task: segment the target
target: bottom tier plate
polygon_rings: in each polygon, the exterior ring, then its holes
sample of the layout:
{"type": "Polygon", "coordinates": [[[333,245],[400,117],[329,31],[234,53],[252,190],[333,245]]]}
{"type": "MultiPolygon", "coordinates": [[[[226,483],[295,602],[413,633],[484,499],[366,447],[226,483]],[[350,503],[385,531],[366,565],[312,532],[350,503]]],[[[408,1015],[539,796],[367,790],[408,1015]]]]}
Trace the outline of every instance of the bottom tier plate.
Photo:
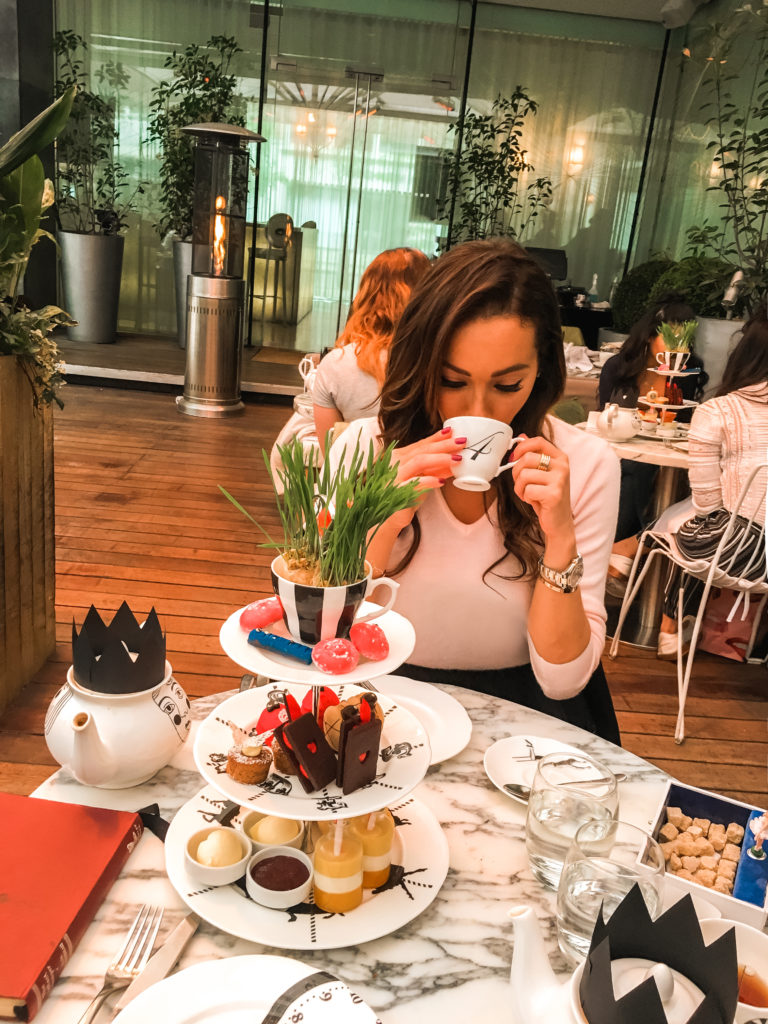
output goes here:
{"type": "Polygon", "coordinates": [[[382,890],[365,890],[362,905],[347,914],[329,914],[319,909],[311,900],[285,911],[268,909],[253,902],[238,885],[203,889],[189,877],[184,867],[184,846],[190,835],[216,819],[225,802],[214,787],[206,787],[180,808],[170,824],[165,843],[166,869],[171,883],[189,908],[205,921],[231,935],[251,941],[292,950],[329,949],[357,945],[389,934],[413,919],[432,903],[447,875],[449,859],[447,842],[439,823],[430,810],[414,798],[408,798],[391,807],[396,823],[390,880],[382,890]]]}

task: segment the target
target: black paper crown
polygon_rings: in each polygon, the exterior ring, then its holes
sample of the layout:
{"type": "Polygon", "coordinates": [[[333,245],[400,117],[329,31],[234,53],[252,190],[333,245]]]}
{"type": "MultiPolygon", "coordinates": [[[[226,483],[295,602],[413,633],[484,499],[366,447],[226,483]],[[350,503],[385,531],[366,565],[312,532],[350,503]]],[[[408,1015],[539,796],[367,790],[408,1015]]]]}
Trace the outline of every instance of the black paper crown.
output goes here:
{"type": "Polygon", "coordinates": [[[91,605],[78,636],[74,619],[72,631],[73,673],[76,682],[87,689],[104,693],[132,693],[154,688],[164,679],[166,662],[166,640],[153,606],[143,625],[139,624],[125,600],[107,627],[95,607],[91,605]]]}
{"type": "Polygon", "coordinates": [[[652,921],[639,886],[635,884],[605,924],[602,909],[598,916],[579,988],[582,1009],[589,1024],[666,1024],[667,1019],[655,981],[649,978],[619,999],[615,998],[612,979],[611,961],[635,957],[665,964],[688,979],[704,993],[705,997],[686,1024],[732,1024],[739,996],[735,933],[732,928],[709,945],[705,944],[690,895],[685,896],[657,919],[652,921]]]}

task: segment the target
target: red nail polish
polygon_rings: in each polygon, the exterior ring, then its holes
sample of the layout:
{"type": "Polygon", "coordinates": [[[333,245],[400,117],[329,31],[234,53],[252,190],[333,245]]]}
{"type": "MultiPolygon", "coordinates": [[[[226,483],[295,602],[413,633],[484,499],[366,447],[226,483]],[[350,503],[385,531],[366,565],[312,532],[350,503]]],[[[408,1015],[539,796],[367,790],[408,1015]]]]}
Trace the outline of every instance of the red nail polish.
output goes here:
{"type": "Polygon", "coordinates": [[[464,437],[460,437],[454,439],[457,444],[465,444],[468,438],[464,437]]]}
{"type": "Polygon", "coordinates": [[[451,457],[453,461],[461,462],[462,460],[462,455],[458,453],[454,453],[451,457]]]}
{"type": "Polygon", "coordinates": [[[444,427],[441,431],[442,436],[443,435],[447,435],[451,433],[452,429],[451,427],[444,427]]]}
{"type": "Polygon", "coordinates": [[[439,482],[442,486],[443,485],[446,483],[447,479],[448,478],[439,478],[439,482]]]}

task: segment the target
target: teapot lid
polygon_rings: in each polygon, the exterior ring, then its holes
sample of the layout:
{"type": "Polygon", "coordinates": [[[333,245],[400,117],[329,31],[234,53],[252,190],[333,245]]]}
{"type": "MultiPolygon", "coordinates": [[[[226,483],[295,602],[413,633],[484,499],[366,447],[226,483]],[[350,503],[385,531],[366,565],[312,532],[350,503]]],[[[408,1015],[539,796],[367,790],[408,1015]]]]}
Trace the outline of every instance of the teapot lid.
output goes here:
{"type": "Polygon", "coordinates": [[[691,1017],[696,1009],[705,998],[705,994],[688,978],[664,964],[641,958],[626,958],[612,961],[611,966],[614,994],[617,1000],[650,978],[654,979],[660,996],[668,1024],[685,1024],[691,1017]]]}

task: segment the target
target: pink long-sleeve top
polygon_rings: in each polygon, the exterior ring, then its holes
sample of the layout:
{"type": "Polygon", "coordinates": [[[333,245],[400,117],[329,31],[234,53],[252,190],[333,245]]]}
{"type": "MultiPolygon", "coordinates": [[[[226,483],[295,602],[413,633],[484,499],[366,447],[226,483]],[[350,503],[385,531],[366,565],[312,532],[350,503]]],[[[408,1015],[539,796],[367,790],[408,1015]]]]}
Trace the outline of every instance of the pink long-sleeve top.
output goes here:
{"type": "MultiPolygon", "coordinates": [[[[422,538],[413,560],[396,578],[400,585],[394,609],[414,624],[417,644],[408,661],[414,665],[445,669],[499,669],[530,663],[544,694],[557,700],[573,696],[581,690],[598,664],[604,648],[606,615],[604,603],[605,578],[617,520],[620,473],[619,461],[607,443],[551,416],[547,421],[554,444],[569,456],[572,506],[578,550],[584,560],[584,575],[580,589],[584,610],[589,623],[590,638],[585,650],[572,662],[553,665],[538,654],[527,631],[527,618],[534,585],[532,580],[510,580],[503,577],[519,570],[511,555],[483,580],[483,572],[505,553],[493,503],[487,514],[472,524],[463,524],[451,514],[441,490],[431,492],[418,510],[422,538]]],[[[342,447],[351,452],[358,436],[366,449],[371,440],[379,444],[376,418],[354,422],[337,441],[330,455],[332,463],[340,458],[342,447]]],[[[410,527],[396,540],[387,569],[394,569],[411,543],[410,527]]]]}

